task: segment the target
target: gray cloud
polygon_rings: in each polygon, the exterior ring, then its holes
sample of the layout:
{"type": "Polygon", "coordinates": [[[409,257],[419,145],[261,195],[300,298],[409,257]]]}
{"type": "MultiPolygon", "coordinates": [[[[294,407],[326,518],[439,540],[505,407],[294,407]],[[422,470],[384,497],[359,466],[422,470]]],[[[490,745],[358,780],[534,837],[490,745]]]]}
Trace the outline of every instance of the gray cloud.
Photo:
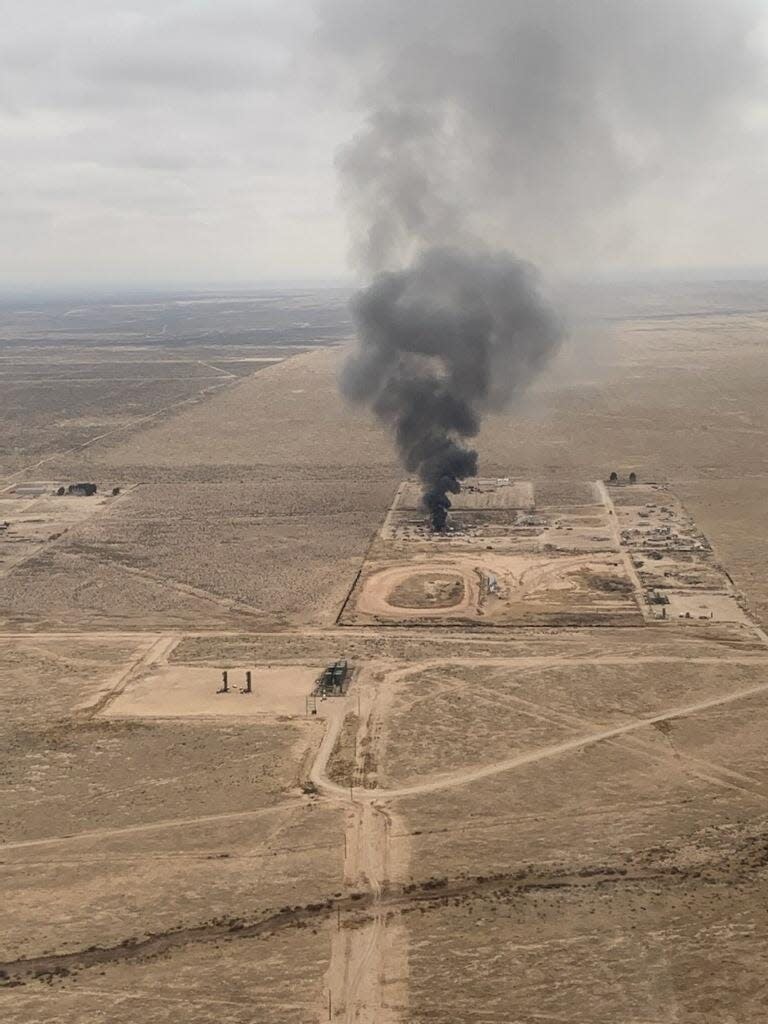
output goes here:
{"type": "MultiPolygon", "coordinates": [[[[702,23],[684,46],[685,4],[620,0],[473,4],[444,0],[332,3],[321,0],[4,0],[0,52],[0,262],[4,283],[25,282],[216,280],[344,275],[348,241],[338,206],[334,154],[345,145],[351,162],[384,157],[397,172],[392,186],[415,198],[406,214],[431,239],[473,232],[492,245],[510,245],[529,256],[566,260],[575,248],[593,261],[768,263],[761,224],[768,215],[767,115],[751,63],[735,59],[753,14],[750,5],[699,0],[689,5],[702,23]],[[514,32],[522,11],[563,23],[576,43],[573,54],[555,63],[556,76],[538,81],[534,102],[509,102],[551,41],[514,32]],[[348,146],[363,109],[414,121],[408,150],[351,154],[348,146]],[[484,196],[502,185],[510,196],[501,216],[490,213],[484,196]],[[421,147],[435,154],[429,181],[418,183],[421,147]],[[573,146],[563,121],[581,122],[584,145],[573,146]],[[569,84],[567,104],[555,99],[557,82],[569,84]],[[623,33],[633,42],[617,49],[612,41],[623,33]],[[586,223],[573,213],[592,209],[586,223]],[[441,61],[450,52],[450,74],[441,61]],[[487,48],[488,68],[478,57],[487,48]]],[[[378,245],[397,249],[404,229],[380,224],[378,245]]]]}
{"type": "Polygon", "coordinates": [[[669,194],[686,194],[727,149],[745,147],[744,111],[751,102],[765,103],[764,57],[756,36],[766,9],[760,0],[536,0],[421,0],[380,0],[361,5],[351,0],[329,0],[325,5],[324,39],[353,69],[367,126],[340,158],[353,206],[358,252],[366,248],[371,267],[395,265],[409,248],[452,239],[458,225],[486,241],[512,245],[531,257],[564,264],[621,255],[633,228],[626,204],[637,194],[662,182],[669,194]]]}
{"type": "Polygon", "coordinates": [[[355,236],[353,257],[374,280],[353,301],[360,346],[347,365],[343,386],[351,398],[364,401],[392,430],[403,466],[422,481],[424,503],[435,529],[446,528],[451,498],[477,470],[477,452],[466,443],[478,433],[484,411],[516,398],[555,352],[561,336],[558,318],[543,300],[528,266],[503,247],[551,267],[581,264],[626,245],[628,201],[662,173],[667,184],[705,168],[726,141],[735,140],[738,114],[761,87],[762,65],[751,45],[763,9],[753,0],[733,0],[728,4],[695,0],[481,0],[367,0],[327,0],[324,42],[350,62],[362,86],[359,97],[366,125],[338,157],[355,236]]]}
{"type": "Polygon", "coordinates": [[[0,231],[13,231],[13,243],[0,249],[0,271],[6,283],[107,280],[111,283],[268,279],[336,276],[346,272],[344,230],[337,213],[333,151],[347,131],[347,114],[317,91],[308,74],[313,19],[310,6],[300,0],[219,1],[207,3],[89,0],[25,3],[4,4],[4,29],[0,46],[0,231]],[[27,233],[16,228],[25,217],[34,228],[27,233]]]}

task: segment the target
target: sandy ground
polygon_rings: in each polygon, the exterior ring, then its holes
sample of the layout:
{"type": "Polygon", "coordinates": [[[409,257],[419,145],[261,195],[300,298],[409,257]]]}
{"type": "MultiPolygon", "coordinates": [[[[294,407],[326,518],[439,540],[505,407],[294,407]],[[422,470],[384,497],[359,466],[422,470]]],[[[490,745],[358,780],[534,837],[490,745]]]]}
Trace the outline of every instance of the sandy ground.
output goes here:
{"type": "MultiPolygon", "coordinates": [[[[62,443],[41,409],[30,460],[15,451],[3,464],[3,473],[55,477],[115,479],[134,489],[122,500],[13,567],[0,582],[4,797],[0,871],[6,902],[0,970],[2,1016],[14,1024],[157,1021],[523,1022],[572,1021],[595,1024],[762,1024],[768,1013],[762,966],[768,801],[764,734],[768,708],[766,635],[750,625],[701,621],[638,627],[503,630],[360,628],[332,625],[400,481],[386,436],[335,398],[338,351],[314,351],[227,383],[196,403],[100,439],[76,409],[77,432],[62,443]],[[349,693],[314,720],[273,699],[263,715],[208,714],[222,668],[258,666],[289,680],[343,655],[359,669],[349,693]],[[345,766],[331,777],[333,758],[343,740],[345,766]]],[[[754,613],[768,610],[765,502],[768,367],[762,315],[670,316],[625,319],[611,344],[556,366],[524,406],[486,423],[480,442],[483,473],[531,479],[553,506],[580,504],[591,517],[596,494],[583,484],[617,470],[671,481],[754,613]]]]}
{"type": "MultiPolygon", "coordinates": [[[[386,621],[413,622],[417,620],[439,619],[487,625],[568,624],[566,620],[616,624],[623,618],[639,623],[643,620],[633,593],[633,585],[619,555],[563,555],[555,558],[544,555],[513,556],[478,552],[472,556],[457,554],[438,560],[421,555],[406,563],[388,566],[378,561],[367,563],[340,620],[353,625],[386,621]],[[424,603],[408,606],[401,600],[391,601],[390,596],[413,579],[430,570],[435,573],[455,571],[463,583],[463,594],[458,601],[445,607],[424,607],[424,603]],[[488,594],[487,581],[490,577],[499,585],[499,596],[488,594]],[[600,589],[595,580],[615,584],[615,590],[600,589]]],[[[717,616],[733,621],[748,621],[744,615],[717,616]]]]}
{"type": "Polygon", "coordinates": [[[383,569],[365,579],[355,600],[352,621],[357,621],[357,613],[370,617],[387,616],[397,620],[411,617],[430,618],[465,616],[476,618],[479,593],[479,580],[471,562],[464,566],[455,558],[444,563],[435,562],[430,565],[408,565],[383,569]],[[456,572],[456,576],[464,585],[458,601],[445,607],[403,607],[401,603],[391,603],[388,599],[393,592],[418,573],[429,572],[430,567],[434,573],[456,572]]]}
{"type": "MultiPolygon", "coordinates": [[[[115,700],[110,703],[104,713],[110,717],[163,718],[209,716],[221,716],[238,718],[265,715],[301,716],[305,713],[306,697],[312,689],[321,667],[283,667],[251,669],[252,693],[246,693],[245,667],[228,668],[228,693],[217,693],[223,686],[221,674],[204,668],[174,665],[168,666],[130,683],[115,700]]],[[[321,716],[325,707],[321,703],[318,710],[321,716]]]]}

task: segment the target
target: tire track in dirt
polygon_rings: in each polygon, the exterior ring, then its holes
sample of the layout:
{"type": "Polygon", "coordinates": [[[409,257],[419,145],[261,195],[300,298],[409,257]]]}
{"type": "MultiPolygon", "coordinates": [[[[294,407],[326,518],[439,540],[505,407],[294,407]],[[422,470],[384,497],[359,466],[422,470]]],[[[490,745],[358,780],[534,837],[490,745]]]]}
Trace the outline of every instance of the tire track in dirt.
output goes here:
{"type": "Polygon", "coordinates": [[[166,633],[157,637],[125,668],[118,675],[116,680],[103,689],[95,702],[82,705],[75,709],[75,715],[91,718],[102,712],[119,696],[124,692],[129,683],[147,671],[167,663],[169,655],[181,639],[177,633],[166,633]]]}
{"type": "MultiPolygon", "coordinates": [[[[385,789],[354,791],[331,781],[326,774],[327,764],[340,730],[344,712],[341,707],[330,724],[309,775],[323,798],[353,806],[353,812],[347,819],[345,878],[347,884],[365,885],[368,889],[370,918],[363,927],[350,929],[349,935],[332,937],[331,963],[327,976],[332,1019],[343,1019],[346,1024],[386,1024],[404,1019],[395,1007],[384,1004],[387,950],[386,931],[390,923],[385,911],[385,894],[390,884],[388,863],[391,845],[391,826],[382,828],[379,818],[390,799],[457,787],[510,770],[618,738],[636,739],[632,734],[657,724],[748,698],[768,691],[767,683],[728,694],[665,710],[655,715],[595,731],[488,765],[449,773],[412,786],[385,789]]],[[[406,938],[403,934],[402,959],[407,962],[406,938]]],[[[415,667],[410,666],[393,675],[409,674],[415,667]]],[[[400,841],[407,833],[401,829],[397,834],[400,841]]],[[[401,963],[401,976],[406,973],[401,963]]],[[[393,674],[386,679],[391,683],[393,674]]]]}
{"type": "Polygon", "coordinates": [[[105,829],[95,830],[54,837],[0,843],[0,853],[13,850],[49,846],[68,843],[99,841],[137,833],[159,831],[176,828],[203,826],[207,824],[244,821],[297,807],[297,800],[289,800],[272,806],[253,810],[229,812],[192,818],[178,818],[105,829]]]}
{"type": "MultiPolygon", "coordinates": [[[[339,920],[331,936],[331,958],[326,977],[331,1018],[350,1024],[391,1024],[404,1019],[401,1012],[406,1003],[407,937],[403,924],[391,916],[387,904],[394,881],[391,840],[393,816],[389,807],[376,798],[376,791],[342,787],[330,782],[327,775],[328,762],[341,729],[349,698],[332,718],[309,775],[323,799],[346,804],[344,884],[367,892],[369,912],[364,921],[342,928],[339,920]]],[[[361,674],[357,682],[360,721],[367,722],[373,715],[381,677],[372,672],[361,674]]],[[[403,878],[408,849],[408,839],[398,844],[398,876],[403,878]]],[[[400,836],[407,835],[401,826],[400,836]]]]}
{"type": "MultiPolygon", "coordinates": [[[[371,794],[364,793],[359,796],[360,800],[389,799],[429,793],[464,785],[530,764],[594,745],[598,743],[641,730],[660,722],[688,716],[700,711],[718,707],[764,693],[768,690],[768,682],[744,690],[692,704],[667,709],[655,715],[592,733],[576,737],[487,765],[444,774],[415,785],[378,790],[371,794]]],[[[334,795],[338,798],[346,795],[347,791],[329,780],[322,780],[321,788],[329,795],[334,795]]]]}

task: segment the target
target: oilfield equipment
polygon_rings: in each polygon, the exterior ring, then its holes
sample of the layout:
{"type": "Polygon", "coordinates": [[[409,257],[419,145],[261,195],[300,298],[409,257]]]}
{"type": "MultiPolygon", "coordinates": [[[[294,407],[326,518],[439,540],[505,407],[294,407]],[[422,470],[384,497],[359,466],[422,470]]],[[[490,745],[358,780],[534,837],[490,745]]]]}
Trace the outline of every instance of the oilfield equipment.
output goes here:
{"type": "Polygon", "coordinates": [[[341,659],[326,668],[316,680],[313,689],[306,699],[307,714],[317,714],[317,700],[323,701],[330,697],[341,697],[346,695],[351,679],[351,669],[346,659],[341,659]]]}
{"type": "MultiPolygon", "coordinates": [[[[242,694],[252,694],[252,670],[245,670],[245,687],[238,690],[242,694]]],[[[218,694],[234,692],[229,687],[228,674],[228,670],[222,670],[222,687],[215,692],[218,694]]]]}

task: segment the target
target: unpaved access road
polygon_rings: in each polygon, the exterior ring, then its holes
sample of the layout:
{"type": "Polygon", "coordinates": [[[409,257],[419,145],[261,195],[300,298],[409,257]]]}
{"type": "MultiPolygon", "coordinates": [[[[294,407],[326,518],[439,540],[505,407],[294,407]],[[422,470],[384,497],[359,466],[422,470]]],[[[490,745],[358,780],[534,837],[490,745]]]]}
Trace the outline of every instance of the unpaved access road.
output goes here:
{"type": "MultiPolygon", "coordinates": [[[[443,774],[429,780],[410,786],[371,791],[358,789],[354,798],[361,801],[379,801],[433,792],[463,785],[526,765],[550,758],[644,729],[656,723],[686,717],[699,711],[732,703],[768,691],[768,683],[764,683],[726,695],[712,698],[692,704],[669,708],[657,714],[618,726],[566,740],[558,744],[547,746],[483,766],[443,774]]],[[[325,796],[338,800],[350,800],[350,789],[333,782],[324,775],[325,765],[318,757],[311,773],[312,780],[325,796]]]]}
{"type": "MultiPolygon", "coordinates": [[[[345,850],[345,884],[358,888],[366,887],[372,899],[369,916],[358,926],[337,928],[331,937],[331,963],[326,977],[331,1018],[350,1024],[393,1024],[406,1019],[407,937],[400,919],[387,914],[381,900],[389,885],[404,880],[403,861],[407,857],[406,830],[397,823],[399,869],[393,870],[391,837],[395,820],[391,800],[463,786],[487,777],[648,729],[657,723],[681,718],[768,692],[768,682],[720,696],[669,708],[651,716],[576,737],[486,765],[443,774],[410,786],[375,790],[340,785],[327,777],[327,766],[347,710],[352,707],[349,698],[329,713],[327,728],[309,775],[321,798],[347,807],[345,850]]],[[[357,682],[363,688],[367,683],[364,677],[357,682]]]]}

